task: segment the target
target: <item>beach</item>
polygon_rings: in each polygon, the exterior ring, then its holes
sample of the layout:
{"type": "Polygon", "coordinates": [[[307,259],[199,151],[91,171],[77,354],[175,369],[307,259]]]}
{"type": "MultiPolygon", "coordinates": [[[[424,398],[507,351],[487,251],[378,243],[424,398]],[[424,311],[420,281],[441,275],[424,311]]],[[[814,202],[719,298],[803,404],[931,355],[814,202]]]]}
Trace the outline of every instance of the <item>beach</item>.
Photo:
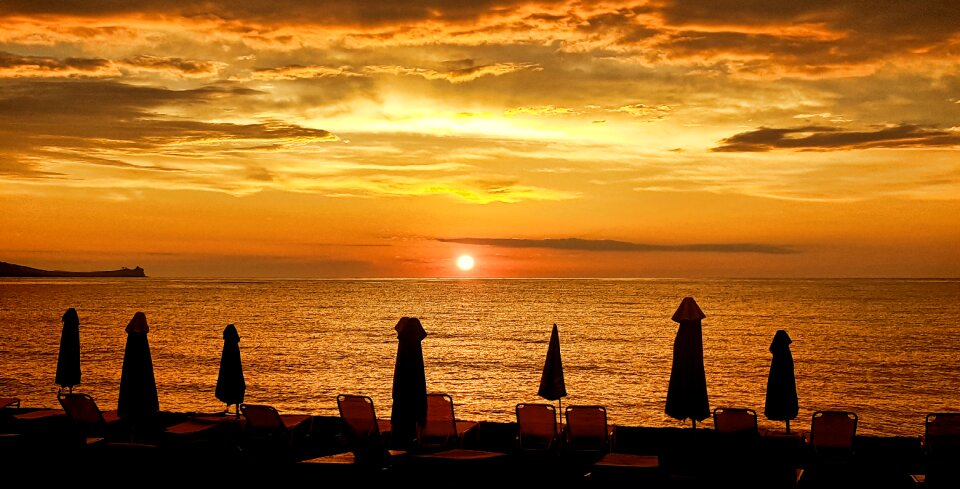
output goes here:
{"type": "Polygon", "coordinates": [[[135,439],[122,429],[115,431],[108,440],[80,443],[66,418],[51,419],[40,424],[11,421],[14,410],[1,411],[4,432],[16,427],[26,435],[0,437],[0,456],[10,463],[9,474],[34,476],[39,465],[97,474],[97,484],[124,485],[149,473],[151,483],[211,482],[248,484],[252,482],[295,483],[306,477],[332,482],[415,483],[429,486],[455,484],[471,487],[481,484],[558,484],[563,487],[618,487],[624,484],[640,484],[646,487],[797,487],[814,487],[912,487],[910,474],[923,473],[925,462],[920,438],[857,436],[857,454],[839,475],[817,479],[814,453],[805,440],[810,434],[785,435],[781,432],[763,432],[757,439],[729,438],[711,429],[667,428],[615,426],[616,439],[609,449],[618,453],[656,457],[660,466],[656,471],[604,471],[592,465],[603,455],[559,450],[545,454],[524,452],[517,447],[517,423],[480,421],[479,432],[461,445],[467,449],[500,455],[494,462],[439,462],[429,457],[434,451],[413,451],[392,457],[386,467],[376,468],[334,462],[331,456],[351,451],[343,435],[344,425],[338,416],[312,416],[309,429],[299,434],[293,443],[265,443],[245,433],[243,417],[213,413],[159,413],[154,431],[142,431],[135,439]],[[200,417],[209,429],[197,433],[175,434],[176,427],[200,417]]]}

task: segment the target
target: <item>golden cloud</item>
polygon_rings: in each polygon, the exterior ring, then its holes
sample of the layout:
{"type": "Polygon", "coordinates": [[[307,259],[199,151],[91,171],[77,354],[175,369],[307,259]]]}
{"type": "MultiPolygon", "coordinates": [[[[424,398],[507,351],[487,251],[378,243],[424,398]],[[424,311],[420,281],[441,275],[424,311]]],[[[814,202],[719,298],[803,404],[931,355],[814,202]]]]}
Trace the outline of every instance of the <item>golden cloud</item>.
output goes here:
{"type": "Polygon", "coordinates": [[[418,76],[428,80],[442,80],[452,83],[465,83],[486,76],[500,76],[521,71],[542,71],[543,67],[534,63],[496,63],[485,65],[475,66],[442,72],[431,69],[384,65],[376,66],[367,66],[363,68],[364,72],[372,74],[382,74],[418,76]]]}

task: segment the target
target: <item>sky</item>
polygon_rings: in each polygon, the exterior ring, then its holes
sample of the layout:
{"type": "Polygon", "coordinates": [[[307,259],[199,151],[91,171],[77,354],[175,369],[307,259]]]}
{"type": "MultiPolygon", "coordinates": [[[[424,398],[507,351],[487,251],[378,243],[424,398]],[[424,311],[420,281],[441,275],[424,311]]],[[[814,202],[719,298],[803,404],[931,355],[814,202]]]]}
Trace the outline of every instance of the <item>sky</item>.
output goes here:
{"type": "Polygon", "coordinates": [[[703,0],[619,2],[474,0],[316,1],[6,1],[0,3],[0,261],[53,269],[91,270],[143,266],[149,276],[252,277],[960,277],[960,3],[949,1],[820,1],[703,0]],[[458,270],[455,260],[465,253],[476,260],[470,271],[458,270]]]}

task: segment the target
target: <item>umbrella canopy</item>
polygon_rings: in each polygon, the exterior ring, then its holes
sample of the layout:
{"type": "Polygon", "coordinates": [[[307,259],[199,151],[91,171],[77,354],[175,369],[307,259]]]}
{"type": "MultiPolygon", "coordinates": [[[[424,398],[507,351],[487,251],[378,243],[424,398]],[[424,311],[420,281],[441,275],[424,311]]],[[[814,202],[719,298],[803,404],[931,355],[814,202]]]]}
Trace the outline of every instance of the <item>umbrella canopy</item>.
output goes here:
{"type": "Polygon", "coordinates": [[[147,335],[149,329],[144,312],[137,312],[126,327],[127,338],[121,376],[118,404],[118,413],[120,417],[136,420],[150,417],[159,410],[158,396],[147,335]]]}
{"type": "Polygon", "coordinates": [[[394,373],[392,394],[393,402],[391,417],[391,436],[402,444],[410,443],[415,439],[417,426],[425,424],[427,407],[425,372],[421,342],[427,335],[418,318],[410,317],[402,317],[395,327],[398,339],[398,347],[394,373]]]}
{"type": "Polygon", "coordinates": [[[773,355],[768,379],[764,415],[771,420],[778,420],[787,422],[787,432],[789,432],[789,421],[797,417],[799,408],[793,359],[790,347],[792,341],[785,330],[778,330],[775,335],[770,347],[770,351],[773,355]]]}
{"type": "Polygon", "coordinates": [[[542,373],[538,393],[539,396],[549,400],[558,400],[567,395],[564,378],[558,330],[557,325],[554,323],[542,373]]]}
{"type": "Polygon", "coordinates": [[[710,416],[703,358],[703,352],[701,322],[705,315],[692,297],[685,297],[671,319],[680,325],[674,342],[673,359],[665,410],[666,414],[676,419],[692,419],[694,428],[697,422],[710,416]]]}
{"type": "Polygon", "coordinates": [[[223,346],[215,394],[216,398],[228,405],[242,403],[244,399],[245,385],[239,346],[240,337],[234,325],[229,323],[223,331],[223,346]]]}
{"type": "Polygon", "coordinates": [[[70,308],[62,315],[62,328],[55,381],[60,387],[72,390],[73,387],[81,383],[80,355],[79,318],[77,312],[74,308],[70,308]]]}

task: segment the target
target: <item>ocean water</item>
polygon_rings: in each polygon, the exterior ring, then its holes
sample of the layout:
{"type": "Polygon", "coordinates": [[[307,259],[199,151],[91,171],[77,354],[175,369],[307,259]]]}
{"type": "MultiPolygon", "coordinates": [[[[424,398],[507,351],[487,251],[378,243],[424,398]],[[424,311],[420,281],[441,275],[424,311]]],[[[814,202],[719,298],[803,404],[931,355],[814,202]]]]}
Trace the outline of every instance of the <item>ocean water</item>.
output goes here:
{"type": "Polygon", "coordinates": [[[0,279],[0,395],[20,396],[26,406],[57,406],[54,380],[62,313],[75,306],[80,315],[83,381],[78,389],[95,397],[102,409],[115,409],[125,341],[124,327],[136,311],[146,312],[161,409],[180,411],[214,411],[224,409],[214,396],[224,325],[234,322],[240,333],[248,402],[272,404],[282,411],[335,415],[338,392],[371,395],[380,417],[389,417],[396,341],[394,326],[401,316],[419,316],[429,335],[423,342],[428,390],[452,394],[460,418],[508,421],[515,419],[514,406],[520,402],[543,402],[536,393],[552,325],[558,323],[568,396],[563,404],[605,404],[611,423],[650,426],[687,426],[663,414],[677,325],[669,319],[684,296],[694,296],[707,316],[703,323],[704,359],[711,407],[749,407],[759,411],[761,427],[782,428],[783,424],[766,420],[762,413],[770,360],[769,345],[777,329],[786,329],[791,336],[801,410],[791,427],[807,430],[813,410],[850,409],[860,414],[860,434],[921,435],[925,413],[960,409],[960,280],[353,280],[0,279]]]}

